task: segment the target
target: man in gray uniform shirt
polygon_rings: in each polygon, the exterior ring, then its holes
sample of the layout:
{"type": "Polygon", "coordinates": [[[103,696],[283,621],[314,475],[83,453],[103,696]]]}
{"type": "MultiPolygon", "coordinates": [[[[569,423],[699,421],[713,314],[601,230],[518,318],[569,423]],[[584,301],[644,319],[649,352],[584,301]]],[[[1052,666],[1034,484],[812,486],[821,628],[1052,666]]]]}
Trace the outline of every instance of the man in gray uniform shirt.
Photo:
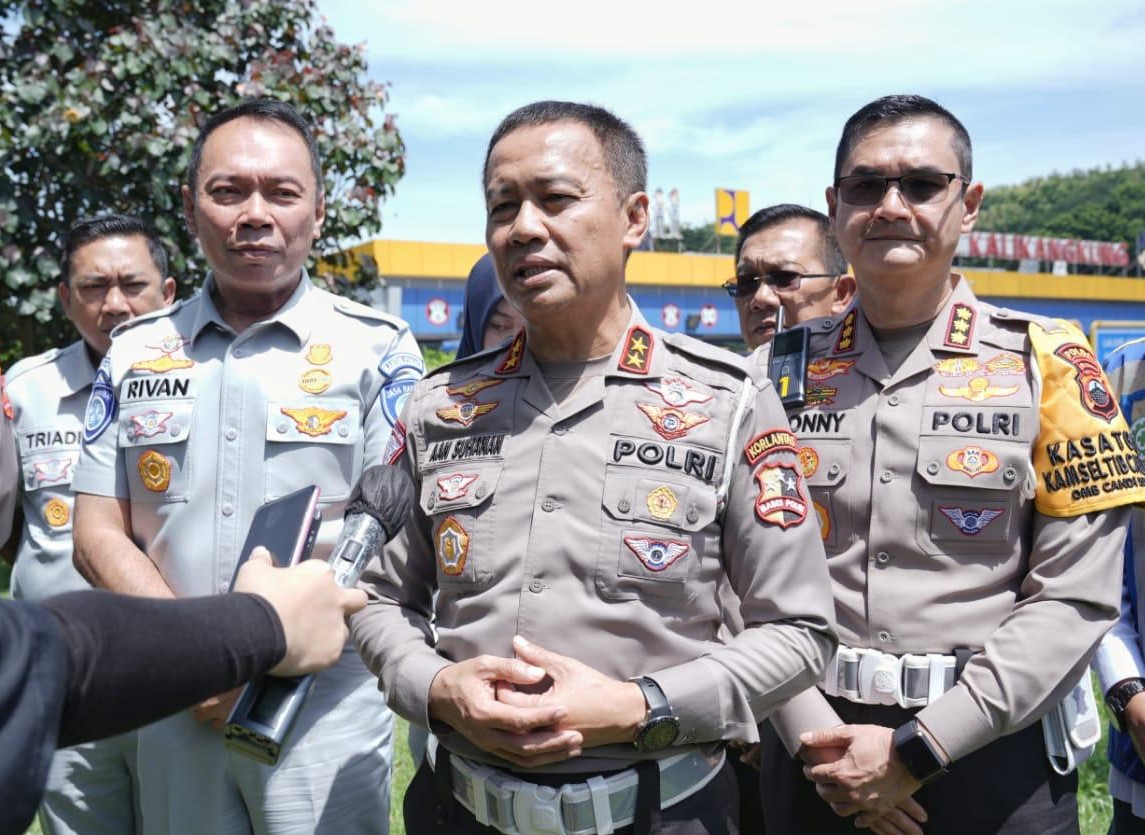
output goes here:
{"type": "MultiPolygon", "coordinates": [[[[312,132],[300,115],[285,103],[255,99],[216,114],[205,123],[192,154],[183,200],[186,219],[212,269],[200,291],[186,302],[123,326],[97,374],[85,421],[83,451],[74,486],[77,493],[76,561],[95,584],[139,595],[179,597],[226,592],[253,515],[261,504],[313,483],[319,487],[322,522],[313,556],[326,558],[341,528],[345,503],[365,464],[380,460],[404,396],[423,370],[419,351],[404,321],[314,287],[304,266],[324,219],[324,179],[312,132]]],[[[391,716],[352,647],[340,663],[318,676],[294,735],[273,769],[224,747],[221,729],[238,691],[222,695],[140,732],[139,756],[144,820],[148,833],[308,835],[386,832],[388,820],[391,716]]]]}
{"type": "MultiPolygon", "coordinates": [[[[21,466],[23,524],[12,579],[12,597],[35,602],[52,595],[90,587],[72,565],[73,474],[79,453],[84,413],[96,368],[111,345],[111,330],[133,317],[166,307],[174,300],[175,282],[168,274],[167,255],[156,233],[136,217],[105,215],[78,222],[69,232],[63,246],[58,291],[61,307],[82,338],[70,345],[22,360],[8,373],[8,388],[21,466]]],[[[111,739],[60,750],[53,758],[39,819],[45,835],[119,835],[143,831],[137,808],[136,734],[132,732],[111,739]]]]}
{"type": "Polygon", "coordinates": [[[411,472],[420,493],[410,523],[363,575],[370,602],[352,624],[353,637],[399,713],[436,734],[404,800],[407,832],[562,831],[592,833],[630,825],[638,832],[738,832],[738,792],[722,748],[728,740],[755,741],[757,721],[781,700],[816,680],[833,645],[833,614],[822,548],[798,472],[792,436],[772,387],[736,355],[650,326],[625,291],[625,263],[648,226],[644,147],[630,127],[600,107],[542,101],[513,112],[495,130],[486,158],[487,241],[501,286],[527,323],[509,345],[439,369],[414,388],[390,459],[411,472]],[[717,586],[725,576],[742,602],[743,632],[724,643],[717,586]],[[437,643],[431,643],[429,623],[435,590],[437,643]]]}

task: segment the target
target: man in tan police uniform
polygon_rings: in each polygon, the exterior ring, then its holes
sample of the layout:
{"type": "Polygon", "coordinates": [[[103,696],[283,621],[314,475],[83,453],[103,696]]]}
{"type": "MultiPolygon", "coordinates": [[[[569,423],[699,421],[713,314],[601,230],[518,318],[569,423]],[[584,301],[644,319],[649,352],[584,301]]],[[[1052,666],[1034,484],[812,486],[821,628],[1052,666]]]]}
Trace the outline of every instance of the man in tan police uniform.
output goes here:
{"type": "Polygon", "coordinates": [[[771,717],[779,736],[764,740],[762,787],[769,832],[851,832],[856,823],[882,833],[1076,832],[1076,775],[1062,776],[1050,768],[1039,720],[1072,691],[1104,630],[1116,619],[1126,504],[1145,497],[1138,455],[1104,377],[1080,333],[1062,323],[984,304],[951,266],[959,235],[974,227],[983,187],[972,183],[970,141],[959,121],[932,101],[912,95],[875,101],[854,114],[844,128],[828,203],[836,234],[859,282],[859,300],[842,318],[813,321],[807,404],[789,416],[800,441],[800,460],[828,554],[840,631],[840,649],[821,686],[802,693],[771,717]]]}
{"type": "Polygon", "coordinates": [[[740,357],[650,327],[624,291],[624,263],[648,226],[642,142],[627,125],[599,107],[543,101],[512,113],[493,134],[486,161],[487,239],[501,285],[527,324],[510,345],[437,370],[416,387],[405,411],[406,438],[393,446],[393,460],[411,471],[420,494],[410,522],[363,576],[371,603],[353,622],[354,638],[400,714],[435,731],[437,741],[406,795],[406,827],[411,832],[560,831],[590,833],[632,824],[638,832],[736,832],[736,786],[720,745],[725,740],[755,741],[757,720],[780,700],[813,682],[832,647],[830,594],[818,536],[806,502],[784,413],[766,380],[754,381],[740,357]],[[746,630],[722,644],[716,585],[725,575],[740,598],[746,630]],[[429,622],[435,589],[437,644],[431,644],[429,622]]]}

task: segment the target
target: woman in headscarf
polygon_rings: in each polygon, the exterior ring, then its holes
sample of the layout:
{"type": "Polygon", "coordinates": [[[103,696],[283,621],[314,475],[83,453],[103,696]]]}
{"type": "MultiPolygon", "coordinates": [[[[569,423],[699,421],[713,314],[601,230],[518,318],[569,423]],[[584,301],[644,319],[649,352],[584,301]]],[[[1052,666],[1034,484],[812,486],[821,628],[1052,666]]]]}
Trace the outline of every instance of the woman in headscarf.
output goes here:
{"type": "Polygon", "coordinates": [[[463,332],[455,358],[460,359],[496,346],[513,337],[525,322],[520,315],[503,296],[497,281],[490,256],[486,253],[475,264],[471,270],[465,288],[463,332]]]}

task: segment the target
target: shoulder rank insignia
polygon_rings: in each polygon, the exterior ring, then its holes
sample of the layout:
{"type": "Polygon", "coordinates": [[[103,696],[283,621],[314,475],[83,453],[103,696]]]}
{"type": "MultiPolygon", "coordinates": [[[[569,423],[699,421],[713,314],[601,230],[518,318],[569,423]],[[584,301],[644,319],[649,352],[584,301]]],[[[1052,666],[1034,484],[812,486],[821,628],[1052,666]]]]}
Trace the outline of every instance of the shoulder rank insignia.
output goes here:
{"type": "Polygon", "coordinates": [[[849,352],[854,348],[855,338],[855,332],[857,320],[857,309],[852,307],[846,315],[840,327],[839,334],[833,349],[833,354],[839,354],[849,352]]]}
{"type": "Polygon", "coordinates": [[[520,369],[522,363],[526,340],[525,330],[521,329],[514,338],[510,344],[506,354],[502,361],[494,371],[497,374],[509,374],[514,373],[520,369]]]}
{"type": "Polygon", "coordinates": [[[645,383],[646,388],[660,396],[668,406],[681,407],[693,404],[704,403],[712,400],[712,395],[703,393],[695,388],[687,381],[681,378],[664,378],[658,382],[651,382],[645,383]]]}
{"type": "Polygon", "coordinates": [[[999,461],[996,455],[976,445],[970,445],[954,451],[947,456],[946,463],[951,470],[961,472],[972,478],[976,477],[981,474],[995,472],[999,466],[999,461]]]}
{"type": "Polygon", "coordinates": [[[964,385],[958,386],[939,385],[939,390],[944,396],[964,399],[974,402],[979,402],[996,397],[1004,397],[1012,395],[1019,390],[1019,385],[1005,386],[999,386],[993,385],[988,377],[981,376],[971,378],[964,385]]]}
{"type": "Polygon", "coordinates": [[[436,410],[437,416],[443,421],[455,423],[468,427],[479,417],[492,411],[499,405],[498,401],[482,403],[472,400],[464,400],[436,410]]]}
{"type": "Polygon", "coordinates": [[[625,536],[624,541],[626,545],[645,567],[652,571],[657,572],[663,571],[688,553],[690,547],[688,543],[684,541],[668,539],[656,539],[632,536],[625,536]]]}
{"type": "Polygon", "coordinates": [[[470,542],[470,535],[455,517],[449,516],[437,526],[434,535],[437,556],[442,572],[450,576],[457,576],[463,573],[467,560],[470,542]]]}
{"type": "Polygon", "coordinates": [[[848,373],[855,364],[856,360],[845,360],[826,358],[820,358],[811,361],[807,367],[807,378],[813,382],[823,382],[835,376],[848,373]]]}
{"type": "Polygon", "coordinates": [[[974,308],[964,303],[960,302],[953,304],[944,337],[944,346],[954,348],[967,348],[971,344],[977,315],[974,308]]]}
{"type": "Polygon", "coordinates": [[[451,386],[446,388],[446,394],[453,396],[462,396],[467,398],[471,398],[478,393],[483,390],[500,385],[504,381],[493,379],[474,380],[458,386],[451,386]]]}
{"type": "Polygon", "coordinates": [[[653,342],[651,332],[638,325],[634,325],[629,330],[618,363],[618,370],[636,374],[647,374],[651,364],[653,342]]]}
{"type": "Polygon", "coordinates": [[[654,429],[659,435],[667,440],[673,440],[683,437],[693,428],[709,421],[709,417],[688,413],[680,409],[672,407],[664,408],[651,404],[637,402],[637,406],[650,420],[654,429]]]}
{"type": "Polygon", "coordinates": [[[315,407],[299,408],[291,408],[281,407],[280,412],[293,420],[298,431],[311,437],[317,437],[329,433],[335,423],[346,416],[347,412],[343,410],[328,410],[315,407]]]}
{"type": "Polygon", "coordinates": [[[990,523],[1003,514],[1002,510],[983,508],[976,510],[967,508],[939,506],[940,512],[966,536],[975,536],[983,531],[990,523]]]}

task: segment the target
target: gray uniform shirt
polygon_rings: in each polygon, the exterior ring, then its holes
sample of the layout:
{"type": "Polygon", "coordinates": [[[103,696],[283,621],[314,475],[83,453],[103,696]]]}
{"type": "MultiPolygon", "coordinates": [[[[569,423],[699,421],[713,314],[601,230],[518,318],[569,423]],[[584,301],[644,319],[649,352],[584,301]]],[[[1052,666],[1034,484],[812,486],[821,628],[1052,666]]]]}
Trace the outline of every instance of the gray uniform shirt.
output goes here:
{"type": "Polygon", "coordinates": [[[19,453],[24,523],[12,576],[12,595],[18,599],[38,600],[51,595],[90,587],[72,564],[72,530],[74,503],[71,485],[80,449],[84,414],[95,370],[84,342],[80,340],[64,348],[54,349],[18,362],[8,374],[8,389],[19,453]]]}
{"type": "Polygon", "coordinates": [[[7,398],[4,374],[0,371],[0,543],[6,542],[10,534],[18,493],[18,463],[14,430],[10,416],[11,408],[7,398]]]}
{"type": "MultiPolygon", "coordinates": [[[[918,345],[895,372],[889,372],[858,301],[842,318],[812,321],[807,406],[790,414],[790,425],[799,437],[801,463],[828,555],[841,644],[896,654],[974,652],[956,686],[919,712],[919,718],[955,760],[997,737],[1036,722],[1079,678],[1098,640],[1116,617],[1126,511],[1118,505],[1141,500],[1142,489],[1124,475],[1140,465],[1083,336],[1048,320],[998,308],[977,299],[962,279],[918,345]],[[1062,351],[1038,358],[1031,342],[1032,324],[1054,331],[1062,351]]],[[[797,750],[799,733],[840,723],[818,689],[811,688],[772,717],[789,750],[797,750]]]]}
{"type": "MultiPolygon", "coordinates": [[[[742,359],[722,350],[650,328],[635,309],[630,329],[604,368],[557,406],[521,333],[509,346],[439,369],[416,386],[404,417],[409,432],[392,452],[412,474],[419,493],[411,521],[362,577],[371,601],[352,621],[353,636],[398,713],[428,728],[427,697],[434,674],[450,663],[483,654],[511,657],[515,633],[621,680],[647,674],[659,682],[681,722],[680,745],[757,739],[756,724],[777,702],[815,681],[833,647],[833,609],[822,548],[796,467],[792,436],[770,383],[753,381],[742,359]],[[725,644],[716,585],[726,575],[741,600],[745,631],[725,644]],[[437,645],[428,637],[435,590],[437,645]]],[[[639,757],[630,744],[593,748],[575,760],[544,768],[555,771],[619,768],[639,757]]],[[[444,733],[441,742],[456,753],[507,766],[454,733],[444,733]]]]}

